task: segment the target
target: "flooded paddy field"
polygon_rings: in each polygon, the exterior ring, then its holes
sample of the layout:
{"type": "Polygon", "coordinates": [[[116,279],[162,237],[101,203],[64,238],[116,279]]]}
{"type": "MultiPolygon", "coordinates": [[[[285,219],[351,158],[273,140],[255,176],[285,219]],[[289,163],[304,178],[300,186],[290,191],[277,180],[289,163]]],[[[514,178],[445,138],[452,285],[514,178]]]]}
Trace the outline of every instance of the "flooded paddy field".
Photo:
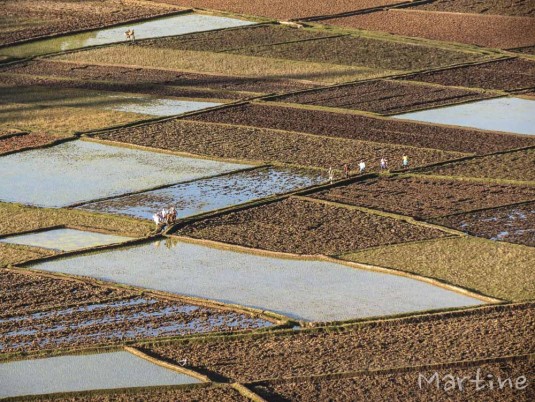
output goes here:
{"type": "Polygon", "coordinates": [[[135,113],[144,115],[159,116],[165,117],[217,106],[222,104],[220,103],[208,102],[190,101],[171,99],[151,98],[136,96],[119,95],[115,96],[110,96],[110,101],[117,101],[118,105],[108,106],[106,109],[130,113],[135,113]]]}
{"type": "Polygon", "coordinates": [[[103,389],[186,384],[191,384],[201,382],[195,378],[161,367],[127,352],[120,352],[65,356],[0,363],[0,375],[2,387],[0,387],[0,397],[11,397],[27,395],[35,395],[103,389]],[[21,378],[31,378],[31,381],[21,381],[21,378]]]}
{"type": "Polygon", "coordinates": [[[281,168],[261,168],[263,169],[250,170],[206,179],[202,179],[157,190],[86,204],[78,208],[94,211],[126,215],[144,219],[151,219],[154,212],[171,205],[175,206],[178,219],[210,211],[244,203],[250,201],[319,184],[327,180],[326,174],[315,171],[308,171],[303,169],[281,168]]]}
{"type": "Polygon", "coordinates": [[[449,216],[437,219],[437,223],[463,231],[472,235],[483,237],[493,240],[522,244],[535,247],[535,202],[525,204],[503,207],[468,213],[449,216]]]}
{"type": "Polygon", "coordinates": [[[112,196],[159,186],[180,182],[242,169],[249,166],[189,158],[105,145],[84,141],[72,141],[49,148],[29,151],[0,157],[0,168],[7,173],[0,178],[0,186],[3,190],[1,197],[2,201],[14,202],[49,207],[59,207],[103,197],[112,196]],[[77,186],[75,191],[71,190],[74,182],[77,186]]]}
{"type": "Polygon", "coordinates": [[[352,114],[339,113],[260,104],[247,104],[214,111],[210,111],[194,116],[186,117],[187,120],[218,123],[234,124],[299,132],[303,132],[331,137],[371,141],[468,153],[488,153],[506,149],[535,145],[535,138],[525,137],[461,128],[438,126],[352,114]]]}
{"type": "Polygon", "coordinates": [[[409,278],[361,270],[330,262],[273,258],[224,250],[190,243],[178,242],[174,247],[168,248],[157,247],[157,242],[120,249],[45,262],[33,267],[39,270],[89,276],[99,279],[235,304],[267,310],[301,320],[314,321],[330,321],[449,307],[481,304],[480,300],[409,278]]]}
{"type": "Polygon", "coordinates": [[[535,148],[521,150],[495,155],[483,156],[464,161],[450,163],[420,171],[425,174],[445,176],[468,177],[509,180],[535,182],[535,169],[529,168],[535,165],[535,148]]]}
{"type": "Polygon", "coordinates": [[[479,91],[430,85],[424,85],[392,80],[378,80],[344,85],[300,93],[281,96],[271,99],[278,102],[312,105],[367,111],[383,114],[392,114],[421,109],[425,109],[444,105],[453,104],[495,96],[479,91]]]}
{"type": "Polygon", "coordinates": [[[387,321],[361,323],[331,330],[308,330],[276,335],[267,334],[260,337],[241,337],[234,339],[199,342],[174,342],[148,347],[150,351],[173,361],[180,361],[184,356],[188,356],[192,369],[201,368],[235,381],[247,382],[259,379],[283,378],[386,369],[473,360],[533,353],[534,349],[532,334],[535,324],[535,307],[532,303],[510,306],[489,306],[469,311],[446,312],[419,317],[410,317],[387,321]]]}
{"type": "Polygon", "coordinates": [[[440,124],[468,127],[480,129],[530,135],[535,135],[535,100],[531,100],[508,97],[486,100],[469,103],[420,111],[393,116],[392,118],[440,124]]]}
{"type": "Polygon", "coordinates": [[[317,193],[311,196],[316,198],[353,205],[378,209],[420,218],[429,218],[485,208],[497,207],[503,205],[531,200],[535,199],[535,187],[516,185],[492,183],[470,182],[445,178],[440,179],[412,176],[400,176],[396,177],[378,178],[353,183],[317,193]]]}
{"type": "Polygon", "coordinates": [[[450,86],[457,86],[475,88],[492,89],[509,91],[535,87],[535,61],[518,58],[511,58],[509,59],[492,61],[485,63],[456,67],[442,70],[418,73],[400,78],[403,80],[410,80],[427,82],[450,86]]]}
{"type": "Polygon", "coordinates": [[[206,239],[249,247],[298,254],[325,254],[329,255],[388,244],[445,237],[449,234],[439,230],[410,224],[402,221],[382,216],[370,214],[341,206],[332,205],[295,198],[290,198],[283,201],[260,206],[191,223],[179,229],[177,234],[197,238],[206,239]]]}
{"type": "Polygon", "coordinates": [[[445,282],[473,290],[485,295],[506,300],[531,300],[535,295],[535,283],[531,280],[535,263],[535,249],[528,247],[468,237],[457,237],[420,242],[400,244],[377,248],[344,255],[342,258],[352,261],[406,271],[429,277],[437,278],[445,282]],[[515,272],[508,276],[506,272],[515,272]]]}
{"type": "Polygon", "coordinates": [[[164,36],[181,35],[194,32],[248,25],[253,23],[233,18],[195,14],[184,14],[145,21],[126,24],[124,25],[76,34],[41,40],[0,49],[0,55],[21,58],[41,55],[69,50],[80,49],[86,47],[116,43],[125,41],[124,30],[133,29],[138,40],[164,36]]]}
{"type": "Polygon", "coordinates": [[[381,157],[385,157],[393,163],[401,161],[403,155],[410,154],[413,166],[423,165],[458,158],[467,154],[452,152],[341,138],[329,137],[292,132],[268,129],[189,121],[178,119],[110,131],[97,135],[101,139],[213,157],[236,160],[274,162],[327,169],[331,167],[337,171],[336,177],[341,178],[342,163],[350,163],[355,169],[361,159],[368,161],[368,170],[378,171],[381,157]]]}
{"type": "Polygon", "coordinates": [[[121,236],[64,228],[66,229],[55,229],[0,238],[0,243],[17,244],[56,250],[61,251],[70,251],[99,246],[121,243],[133,240],[133,238],[121,236]]]}

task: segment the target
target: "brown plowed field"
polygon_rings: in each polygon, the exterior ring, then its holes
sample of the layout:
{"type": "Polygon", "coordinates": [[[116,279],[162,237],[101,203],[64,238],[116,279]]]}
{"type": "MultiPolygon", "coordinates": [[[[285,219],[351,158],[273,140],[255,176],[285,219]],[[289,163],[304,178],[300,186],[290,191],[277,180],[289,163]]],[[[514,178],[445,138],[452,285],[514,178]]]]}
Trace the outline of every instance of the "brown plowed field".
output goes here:
{"type": "Polygon", "coordinates": [[[468,62],[482,59],[482,54],[476,53],[470,53],[432,47],[421,44],[415,44],[370,38],[362,36],[351,36],[345,36],[289,43],[270,46],[250,47],[235,50],[230,52],[242,55],[294,60],[298,61],[317,62],[362,67],[360,66],[391,70],[417,70],[468,62]]]}
{"type": "Polygon", "coordinates": [[[468,66],[463,66],[439,71],[419,73],[407,76],[400,79],[429,82],[449,86],[458,86],[489,89],[503,90],[507,91],[535,87],[535,61],[526,60],[518,58],[515,58],[468,66]]]}
{"type": "Polygon", "coordinates": [[[0,46],[18,41],[52,34],[65,33],[84,29],[97,28],[137,19],[160,15],[180,10],[181,8],[163,4],[152,4],[146,1],[128,0],[108,0],[104,2],[96,0],[72,1],[66,0],[3,0],[2,5],[2,19],[0,23],[0,46]]]}
{"type": "Polygon", "coordinates": [[[532,18],[503,16],[447,13],[428,11],[411,11],[411,9],[390,9],[390,10],[339,18],[324,20],[323,23],[351,28],[388,32],[392,34],[451,42],[457,42],[493,48],[499,48],[503,49],[535,45],[535,25],[532,18]]]}
{"type": "Polygon", "coordinates": [[[10,136],[3,138],[0,135],[0,154],[15,151],[29,147],[34,147],[44,145],[51,142],[51,139],[50,135],[38,133],[28,133],[30,134],[25,134],[10,136]]]}
{"type": "Polygon", "coordinates": [[[529,391],[525,389],[516,389],[515,381],[522,376],[527,377],[530,384],[534,375],[533,367],[535,360],[527,356],[513,358],[505,358],[495,362],[480,361],[469,364],[454,364],[436,368],[409,368],[386,372],[364,373],[352,376],[325,377],[255,383],[250,387],[258,394],[271,401],[331,401],[334,395],[338,401],[419,401],[423,402],[444,400],[461,402],[481,400],[491,400],[497,402],[523,401],[530,402],[529,391]],[[474,383],[465,382],[461,391],[458,387],[448,392],[444,391],[444,376],[452,375],[456,378],[466,377],[472,379],[476,378],[477,370],[480,370],[480,378],[505,379],[512,378],[512,387],[507,383],[504,388],[476,390],[474,383]],[[436,372],[439,377],[439,388],[437,389],[435,380],[428,384],[425,379],[431,379],[436,372]]]}
{"type": "Polygon", "coordinates": [[[272,100],[280,102],[304,104],[367,111],[384,114],[395,114],[447,105],[488,98],[494,95],[477,91],[429,85],[414,84],[400,81],[382,80],[372,81],[352,84],[288,95],[282,95],[272,100]]]}
{"type": "Polygon", "coordinates": [[[463,231],[473,235],[506,242],[522,244],[535,247],[535,202],[531,203],[508,207],[504,207],[446,217],[435,220],[436,223],[463,231]]]}
{"type": "Polygon", "coordinates": [[[535,138],[517,136],[467,129],[420,124],[395,120],[374,118],[362,115],[335,113],[317,110],[307,110],[289,107],[269,106],[258,104],[247,104],[204,113],[186,118],[190,120],[251,126],[317,134],[326,136],[380,142],[429,148],[468,153],[488,153],[506,149],[535,145],[535,138]]]}
{"type": "MultiPolygon", "coordinates": [[[[116,130],[97,135],[102,139],[128,143],[156,148],[221,158],[284,163],[341,170],[344,163],[350,163],[354,169],[362,158],[368,162],[368,171],[379,171],[379,161],[383,156],[392,161],[401,161],[404,154],[410,154],[414,166],[423,165],[460,157],[464,154],[378,143],[366,142],[340,138],[325,137],[273,130],[179,120],[172,120],[116,130]]],[[[340,178],[340,174],[336,173],[336,178],[340,178]]]]}
{"type": "Polygon", "coordinates": [[[192,223],[180,229],[176,234],[263,249],[300,254],[338,254],[382,245],[445,237],[447,233],[434,229],[414,225],[398,220],[355,210],[299,199],[291,198],[283,201],[269,204],[192,223]]]}
{"type": "Polygon", "coordinates": [[[510,50],[512,51],[531,55],[535,55],[535,46],[527,46],[529,47],[524,47],[513,49],[510,50]]]}
{"type": "Polygon", "coordinates": [[[314,197],[331,201],[383,210],[420,218],[426,218],[446,215],[484,208],[489,208],[524,201],[535,200],[535,187],[471,182],[452,180],[444,180],[428,179],[424,177],[391,177],[373,179],[352,183],[348,185],[333,188],[313,195],[314,197]]]}
{"type": "Polygon", "coordinates": [[[411,9],[435,11],[448,12],[458,12],[463,13],[505,15],[514,16],[526,16],[535,17],[535,6],[532,0],[516,0],[512,1],[496,0],[486,0],[482,1],[466,0],[437,0],[432,2],[411,7],[411,9]]]}
{"type": "Polygon", "coordinates": [[[479,157],[464,161],[451,163],[424,170],[424,174],[467,177],[524,181],[531,181],[535,182],[535,149],[527,149],[502,154],[479,157]]]}
{"type": "Polygon", "coordinates": [[[127,92],[145,92],[154,93],[165,92],[179,96],[233,98],[244,97],[240,94],[232,94],[231,92],[269,93],[293,91],[311,88],[317,86],[313,84],[280,79],[247,78],[209,75],[165,70],[95,65],[38,60],[0,70],[4,74],[0,75],[0,82],[6,85],[47,85],[73,87],[82,87],[88,89],[98,89],[109,88],[127,92]]]}
{"type": "Polygon", "coordinates": [[[173,361],[179,361],[187,356],[191,368],[209,374],[222,376],[236,381],[247,382],[266,379],[329,374],[354,371],[383,369],[474,360],[535,353],[535,342],[532,335],[535,330],[535,305],[531,303],[513,306],[489,306],[466,312],[440,313],[425,317],[406,318],[390,321],[377,321],[349,326],[340,330],[320,331],[298,331],[288,334],[272,334],[259,337],[245,336],[234,339],[219,339],[202,342],[176,342],[160,345],[146,346],[150,351],[173,361]]]}
{"type": "Polygon", "coordinates": [[[170,4],[185,7],[202,8],[207,9],[227,11],[242,14],[267,17],[278,19],[292,19],[322,15],[328,15],[359,10],[375,7],[389,5],[404,2],[401,0],[334,0],[327,2],[322,1],[294,0],[290,2],[286,0],[257,0],[253,1],[249,0],[150,0],[154,2],[170,4]]]}

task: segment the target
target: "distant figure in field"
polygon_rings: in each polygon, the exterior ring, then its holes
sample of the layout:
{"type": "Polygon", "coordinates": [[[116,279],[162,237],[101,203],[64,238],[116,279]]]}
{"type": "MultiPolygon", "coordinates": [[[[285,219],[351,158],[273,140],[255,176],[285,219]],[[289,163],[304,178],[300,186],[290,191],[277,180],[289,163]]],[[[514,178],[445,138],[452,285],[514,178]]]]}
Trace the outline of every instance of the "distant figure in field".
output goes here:
{"type": "Polygon", "coordinates": [[[328,173],[329,179],[330,184],[332,184],[334,179],[334,173],[332,167],[329,167],[328,173]]]}
{"type": "Polygon", "coordinates": [[[380,161],[380,166],[381,170],[387,170],[388,168],[388,163],[387,161],[383,156],[380,161]]]}
{"type": "Polygon", "coordinates": [[[172,224],[175,222],[177,214],[175,207],[171,206],[173,207],[170,207],[167,214],[166,219],[167,224],[172,224]]]}
{"type": "Polygon", "coordinates": [[[344,176],[346,179],[350,177],[349,176],[351,165],[347,163],[346,162],[343,166],[344,176]]]}
{"type": "Polygon", "coordinates": [[[366,165],[364,161],[361,161],[359,164],[359,173],[361,173],[361,174],[365,171],[366,165]]]}
{"type": "Polygon", "coordinates": [[[409,163],[409,160],[407,155],[403,155],[402,160],[402,164],[403,168],[404,168],[408,167],[409,163]]]}
{"type": "Polygon", "coordinates": [[[132,44],[135,43],[135,34],[133,29],[129,29],[129,30],[125,32],[126,39],[131,41],[132,44]]]}

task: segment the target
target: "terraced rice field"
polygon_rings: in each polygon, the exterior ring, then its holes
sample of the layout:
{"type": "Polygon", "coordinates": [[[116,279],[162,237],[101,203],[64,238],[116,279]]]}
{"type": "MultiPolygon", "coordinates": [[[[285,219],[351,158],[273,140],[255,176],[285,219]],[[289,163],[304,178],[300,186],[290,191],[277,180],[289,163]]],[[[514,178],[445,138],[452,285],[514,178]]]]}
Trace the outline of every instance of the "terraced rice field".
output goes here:
{"type": "Polygon", "coordinates": [[[524,16],[535,17],[535,8],[529,0],[522,0],[511,2],[506,2],[498,0],[489,0],[482,2],[474,2],[470,0],[438,0],[427,4],[419,4],[414,6],[413,8],[419,10],[427,10],[445,12],[454,12],[476,14],[506,15],[513,16],[524,16]]]}
{"type": "Polygon", "coordinates": [[[39,133],[23,133],[25,134],[20,134],[0,137],[0,154],[10,153],[29,148],[42,146],[50,143],[52,139],[47,135],[39,133]]]}

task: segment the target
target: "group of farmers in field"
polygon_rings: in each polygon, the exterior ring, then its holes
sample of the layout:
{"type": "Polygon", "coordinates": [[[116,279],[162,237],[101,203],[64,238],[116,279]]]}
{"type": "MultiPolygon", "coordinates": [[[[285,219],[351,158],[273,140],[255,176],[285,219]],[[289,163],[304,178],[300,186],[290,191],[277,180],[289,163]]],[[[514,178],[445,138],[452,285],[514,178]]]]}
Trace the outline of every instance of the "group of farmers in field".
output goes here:
{"type": "Polygon", "coordinates": [[[177,214],[175,207],[171,206],[168,210],[164,208],[153,215],[153,219],[156,224],[158,229],[162,229],[167,225],[173,224],[176,220],[177,214]]]}
{"type": "MultiPolygon", "coordinates": [[[[383,170],[388,170],[388,160],[383,156],[380,160],[380,168],[383,172],[383,170]]],[[[351,164],[345,163],[343,166],[344,177],[348,179],[351,169],[351,164]]],[[[366,169],[366,165],[365,161],[361,160],[358,165],[359,170],[359,174],[363,174],[366,169]]],[[[404,168],[408,167],[409,163],[409,159],[407,155],[403,155],[402,160],[402,167],[404,168]]],[[[330,183],[334,182],[334,171],[332,167],[329,167],[328,174],[330,183]]]]}

